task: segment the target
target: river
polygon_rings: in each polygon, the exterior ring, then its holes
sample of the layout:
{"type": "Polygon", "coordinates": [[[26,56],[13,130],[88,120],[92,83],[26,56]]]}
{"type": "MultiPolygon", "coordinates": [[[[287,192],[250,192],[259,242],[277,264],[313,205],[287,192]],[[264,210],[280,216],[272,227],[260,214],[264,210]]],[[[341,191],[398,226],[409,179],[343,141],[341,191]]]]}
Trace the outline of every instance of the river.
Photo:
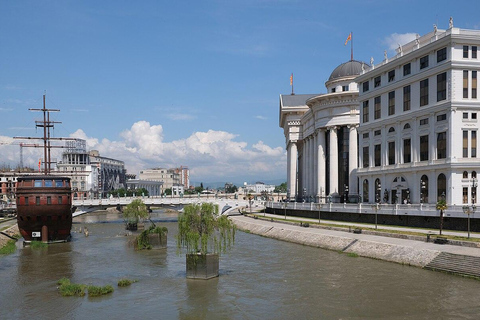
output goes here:
{"type": "Polygon", "coordinates": [[[185,255],[176,253],[175,235],[177,228],[175,214],[156,210],[152,215],[156,222],[169,228],[168,248],[164,250],[136,251],[130,246],[120,217],[114,213],[98,212],[75,218],[73,231],[88,226],[89,237],[74,231],[73,242],[51,245],[43,249],[23,248],[20,241],[14,254],[0,257],[0,319],[239,319],[478,319],[480,315],[480,281],[367,258],[353,257],[336,252],[279,241],[241,232],[237,232],[235,245],[229,253],[220,257],[220,277],[209,280],[187,280],[185,276],[185,255]],[[56,282],[65,276],[75,283],[98,285],[112,285],[116,291],[103,297],[63,297],[59,294],[56,282]],[[139,281],[128,287],[118,289],[117,281],[123,277],[139,281]]]}

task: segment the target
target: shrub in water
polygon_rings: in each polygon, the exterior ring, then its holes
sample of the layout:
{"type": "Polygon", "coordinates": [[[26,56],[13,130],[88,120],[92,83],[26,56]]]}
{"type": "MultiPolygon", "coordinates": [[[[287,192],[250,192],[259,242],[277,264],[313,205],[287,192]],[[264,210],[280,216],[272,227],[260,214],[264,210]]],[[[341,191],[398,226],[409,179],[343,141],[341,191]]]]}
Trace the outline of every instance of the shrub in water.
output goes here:
{"type": "Polygon", "coordinates": [[[88,286],[88,295],[93,297],[95,296],[99,296],[108,294],[113,292],[114,290],[112,286],[111,285],[107,285],[102,287],[100,286],[88,286]]]}

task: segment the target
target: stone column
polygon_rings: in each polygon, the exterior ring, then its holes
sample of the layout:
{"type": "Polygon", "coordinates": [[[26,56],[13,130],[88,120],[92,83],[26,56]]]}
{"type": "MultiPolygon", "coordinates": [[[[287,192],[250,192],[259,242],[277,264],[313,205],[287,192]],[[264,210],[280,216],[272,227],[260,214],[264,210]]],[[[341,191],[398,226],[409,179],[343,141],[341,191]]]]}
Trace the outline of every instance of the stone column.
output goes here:
{"type": "Polygon", "coordinates": [[[316,193],[317,191],[317,196],[320,200],[319,201],[323,202],[326,200],[321,198],[321,197],[325,196],[326,182],[325,176],[326,176],[325,154],[326,144],[325,133],[325,129],[319,129],[317,135],[318,136],[317,141],[317,188],[316,193]]]}
{"type": "Polygon", "coordinates": [[[358,163],[358,159],[357,136],[357,125],[348,125],[349,131],[349,195],[356,196],[358,195],[357,173],[358,163]]]}
{"type": "Polygon", "coordinates": [[[313,136],[313,141],[312,145],[313,151],[313,156],[312,160],[313,164],[312,179],[312,189],[310,193],[313,197],[316,197],[317,193],[318,185],[318,179],[317,181],[318,173],[318,163],[317,159],[318,157],[318,147],[317,149],[318,141],[318,136],[316,131],[313,136]]]}
{"type": "Polygon", "coordinates": [[[296,186],[297,164],[297,146],[296,141],[290,141],[289,145],[288,146],[287,156],[288,178],[287,188],[289,189],[289,194],[286,194],[291,198],[295,196],[296,192],[296,186]]]}
{"type": "Polygon", "coordinates": [[[330,152],[329,156],[330,162],[330,194],[338,194],[338,151],[337,130],[337,126],[332,126],[334,127],[329,127],[330,133],[330,152]]]}

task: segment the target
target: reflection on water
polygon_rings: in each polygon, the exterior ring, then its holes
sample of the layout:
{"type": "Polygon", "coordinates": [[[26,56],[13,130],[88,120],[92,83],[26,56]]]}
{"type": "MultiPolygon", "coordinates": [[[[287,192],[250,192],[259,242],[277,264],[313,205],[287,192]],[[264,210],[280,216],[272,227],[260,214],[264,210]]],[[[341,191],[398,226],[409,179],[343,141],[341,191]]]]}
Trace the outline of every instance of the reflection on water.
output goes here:
{"type": "Polygon", "coordinates": [[[119,214],[102,212],[76,218],[73,231],[88,226],[89,237],[79,232],[73,233],[73,242],[53,245],[45,249],[19,248],[16,253],[0,258],[0,297],[1,319],[72,319],[100,319],[151,318],[174,319],[290,319],[299,317],[303,319],[411,319],[452,318],[476,319],[480,313],[480,282],[473,280],[370,259],[349,257],[344,254],[279,241],[239,232],[231,252],[220,258],[220,277],[206,281],[185,279],[185,255],[176,255],[176,214],[155,212],[152,219],[169,228],[168,249],[135,252],[128,243],[132,236],[127,236],[119,214]],[[79,297],[60,297],[56,282],[63,276],[76,283],[115,286],[113,294],[99,298],[79,297]],[[118,288],[116,284],[121,277],[140,281],[125,288],[118,288]]]}

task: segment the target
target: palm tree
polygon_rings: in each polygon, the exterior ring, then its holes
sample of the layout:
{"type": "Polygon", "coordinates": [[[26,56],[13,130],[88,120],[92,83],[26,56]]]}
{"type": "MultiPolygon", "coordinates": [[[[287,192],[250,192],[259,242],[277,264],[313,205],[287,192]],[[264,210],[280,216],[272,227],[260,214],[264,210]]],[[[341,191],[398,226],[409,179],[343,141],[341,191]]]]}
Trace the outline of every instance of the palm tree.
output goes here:
{"type": "Polygon", "coordinates": [[[440,230],[439,234],[441,235],[442,234],[443,224],[443,220],[444,212],[448,207],[444,196],[442,196],[440,200],[437,201],[436,208],[438,210],[440,210],[440,230]]]}

